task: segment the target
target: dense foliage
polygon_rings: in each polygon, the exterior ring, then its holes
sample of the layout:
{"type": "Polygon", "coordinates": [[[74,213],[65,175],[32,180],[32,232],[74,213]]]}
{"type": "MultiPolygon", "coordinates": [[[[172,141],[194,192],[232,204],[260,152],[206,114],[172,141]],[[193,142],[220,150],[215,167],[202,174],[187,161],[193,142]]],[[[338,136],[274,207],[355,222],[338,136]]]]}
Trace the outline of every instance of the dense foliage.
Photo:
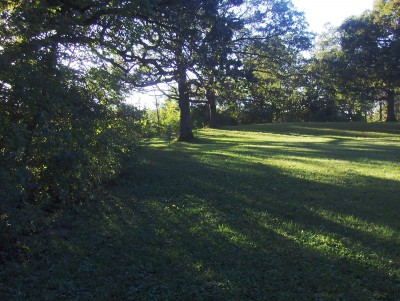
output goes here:
{"type": "Polygon", "coordinates": [[[366,13],[359,17],[355,17],[348,20],[342,25],[340,29],[343,51],[349,63],[362,70],[362,74],[355,73],[352,80],[354,82],[361,78],[365,79],[363,83],[359,83],[358,90],[366,90],[371,86],[372,96],[375,100],[384,100],[387,104],[387,116],[386,121],[396,121],[395,105],[396,95],[398,95],[400,84],[400,2],[397,0],[380,0],[375,2],[375,7],[372,12],[366,13]]]}
{"type": "Polygon", "coordinates": [[[89,196],[95,186],[110,179],[118,173],[124,159],[132,156],[138,141],[135,121],[132,117],[121,114],[121,102],[125,88],[118,70],[110,64],[95,62],[96,57],[88,52],[96,40],[93,31],[99,10],[91,11],[95,2],[87,1],[77,5],[71,2],[43,1],[3,1],[0,7],[1,23],[0,56],[0,195],[1,201],[0,214],[2,248],[13,245],[15,233],[28,233],[37,227],[39,213],[36,209],[51,211],[63,204],[80,202],[89,196]]]}

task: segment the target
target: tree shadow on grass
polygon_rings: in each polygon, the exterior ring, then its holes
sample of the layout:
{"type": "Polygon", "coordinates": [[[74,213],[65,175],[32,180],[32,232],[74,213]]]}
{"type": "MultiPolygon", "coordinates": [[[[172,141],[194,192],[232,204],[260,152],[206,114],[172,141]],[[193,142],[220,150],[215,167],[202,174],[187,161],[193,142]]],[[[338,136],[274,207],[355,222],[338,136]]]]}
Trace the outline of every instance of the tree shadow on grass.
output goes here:
{"type": "MultiPolygon", "coordinates": [[[[133,294],[134,298],[187,299],[230,299],[281,300],[294,299],[395,300],[399,292],[399,252],[398,221],[393,221],[386,213],[400,208],[392,198],[383,207],[373,199],[359,202],[353,200],[343,201],[336,196],[337,187],[291,177],[281,173],[279,169],[238,161],[212,166],[196,161],[187,153],[178,151],[162,156],[159,151],[148,150],[146,157],[148,161],[141,171],[129,175],[115,188],[117,199],[141,218],[135,222],[136,229],[120,230],[122,240],[144,235],[148,238],[134,254],[151,263],[148,279],[133,287],[142,287],[133,294]],[[283,186],[294,185],[301,190],[288,193],[283,186]],[[137,196],[138,200],[127,201],[131,195],[137,196]],[[365,211],[361,206],[369,207],[365,211]],[[318,194],[325,197],[319,199],[318,194]]],[[[387,180],[380,180],[375,189],[379,195],[386,186],[396,187],[397,183],[387,180]]],[[[347,187],[341,192],[351,196],[362,195],[363,191],[356,187],[347,187]]],[[[399,193],[398,189],[392,192],[393,198],[399,193]]],[[[136,267],[133,259],[132,268],[136,267]]]]}
{"type": "MultiPolygon", "coordinates": [[[[191,144],[191,148],[201,151],[208,145],[213,145],[214,150],[228,150],[235,147],[235,153],[261,158],[280,155],[281,156],[298,156],[312,158],[323,158],[353,161],[369,159],[375,161],[386,161],[400,163],[400,136],[394,136],[396,139],[387,138],[384,144],[377,136],[376,139],[354,139],[354,137],[345,135],[343,136],[327,136],[319,135],[322,141],[304,138],[300,135],[294,139],[291,139],[289,134],[288,139],[280,138],[278,140],[272,136],[258,136],[253,141],[249,140],[246,144],[242,144],[238,143],[236,135],[233,131],[226,130],[222,136],[223,140],[220,139],[222,135],[219,135],[214,138],[209,138],[208,132],[205,137],[196,138],[198,142],[191,144]]],[[[367,137],[372,132],[366,132],[367,137]]],[[[282,134],[288,134],[282,130],[282,134]]],[[[250,131],[247,135],[252,135],[250,131]]]]}
{"type": "Polygon", "coordinates": [[[365,138],[378,138],[384,135],[391,136],[400,134],[400,123],[378,123],[346,122],[337,122],[329,123],[319,122],[321,123],[313,122],[306,122],[304,123],[287,123],[279,124],[275,123],[267,124],[241,125],[243,126],[226,127],[222,128],[228,131],[232,130],[237,131],[270,133],[274,134],[295,135],[326,136],[338,136],[356,138],[356,137],[365,138]]]}

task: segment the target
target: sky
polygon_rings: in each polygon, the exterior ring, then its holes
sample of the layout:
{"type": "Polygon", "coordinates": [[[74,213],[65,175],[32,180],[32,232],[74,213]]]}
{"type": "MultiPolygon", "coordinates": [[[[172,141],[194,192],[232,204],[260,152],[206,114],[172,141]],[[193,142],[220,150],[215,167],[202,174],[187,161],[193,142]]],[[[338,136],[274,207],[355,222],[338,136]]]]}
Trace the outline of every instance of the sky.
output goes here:
{"type": "Polygon", "coordinates": [[[323,32],[326,23],[330,23],[334,26],[338,26],[348,17],[361,14],[368,9],[372,9],[374,0],[292,0],[292,2],[298,11],[303,11],[309,24],[310,30],[317,33],[323,32]]]}
{"type": "MultiPolygon", "coordinates": [[[[368,9],[372,9],[374,0],[292,0],[292,2],[298,11],[304,12],[309,25],[310,30],[319,34],[323,32],[327,22],[334,26],[338,26],[348,17],[361,14],[368,9]]],[[[143,108],[143,107],[154,109],[155,107],[155,102],[154,93],[133,93],[130,98],[127,99],[127,102],[143,108]]],[[[159,96],[159,100],[163,98],[159,96]]]]}

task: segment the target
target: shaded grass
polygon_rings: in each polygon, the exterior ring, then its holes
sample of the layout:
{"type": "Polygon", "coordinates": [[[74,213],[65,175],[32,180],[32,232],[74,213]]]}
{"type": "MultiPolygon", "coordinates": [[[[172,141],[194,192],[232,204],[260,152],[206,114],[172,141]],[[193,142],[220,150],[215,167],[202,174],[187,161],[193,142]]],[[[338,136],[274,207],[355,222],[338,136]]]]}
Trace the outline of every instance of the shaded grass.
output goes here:
{"type": "Polygon", "coordinates": [[[0,300],[313,300],[399,300],[400,292],[400,135],[400,124],[307,124],[260,125],[198,131],[196,143],[173,143],[169,148],[164,141],[153,141],[143,148],[141,162],[130,165],[113,185],[103,188],[94,200],[65,212],[59,212],[46,221],[44,231],[22,238],[24,248],[19,260],[7,262],[1,270],[0,300]]]}

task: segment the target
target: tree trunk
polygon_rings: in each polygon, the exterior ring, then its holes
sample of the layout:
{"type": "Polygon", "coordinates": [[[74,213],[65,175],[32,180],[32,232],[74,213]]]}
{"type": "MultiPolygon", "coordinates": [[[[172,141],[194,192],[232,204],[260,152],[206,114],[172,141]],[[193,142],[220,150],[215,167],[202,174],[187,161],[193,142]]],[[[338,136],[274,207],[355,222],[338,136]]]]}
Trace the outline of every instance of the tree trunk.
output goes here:
{"type": "Polygon", "coordinates": [[[186,78],[186,69],[182,67],[179,67],[178,89],[179,97],[178,95],[179,101],[178,99],[180,111],[180,134],[177,141],[188,141],[194,138],[192,131],[190,119],[190,108],[189,89],[188,84],[186,78]]]}
{"type": "Polygon", "coordinates": [[[387,100],[386,98],[387,104],[387,115],[386,122],[396,122],[395,109],[395,95],[394,91],[388,91],[387,94],[387,100]]]}
{"type": "Polygon", "coordinates": [[[383,121],[383,102],[381,101],[379,101],[379,121],[383,121]]]}
{"type": "Polygon", "coordinates": [[[182,49],[182,43],[178,43],[176,50],[177,73],[176,74],[178,86],[178,102],[180,110],[180,134],[177,141],[191,141],[194,137],[192,131],[190,119],[190,107],[189,86],[187,80],[186,73],[187,69],[185,64],[185,60],[182,49]]]}
{"type": "Polygon", "coordinates": [[[216,98],[215,91],[211,88],[213,87],[207,87],[207,90],[206,95],[209,108],[209,118],[210,116],[209,123],[209,127],[212,128],[217,128],[217,119],[216,102],[216,98]]]}
{"type": "MultiPolygon", "coordinates": [[[[179,92],[179,97],[180,119],[180,134],[178,138],[178,141],[189,141],[193,139],[194,137],[191,126],[190,117],[190,105],[189,96],[187,93],[181,94],[181,92],[179,92]]],[[[181,84],[178,83],[178,89],[181,90],[181,84]]]]}

